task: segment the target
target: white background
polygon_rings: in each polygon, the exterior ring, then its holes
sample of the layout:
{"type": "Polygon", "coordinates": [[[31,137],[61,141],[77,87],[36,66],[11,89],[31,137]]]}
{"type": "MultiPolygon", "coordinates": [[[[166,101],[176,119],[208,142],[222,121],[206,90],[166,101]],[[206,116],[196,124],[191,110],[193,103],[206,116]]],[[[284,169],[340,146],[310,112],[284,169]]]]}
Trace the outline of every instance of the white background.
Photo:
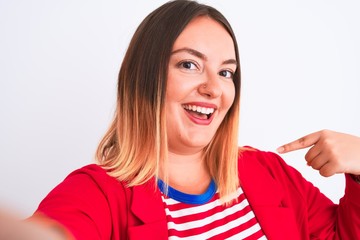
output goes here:
{"type": "MultiPolygon", "coordinates": [[[[117,73],[131,36],[142,19],[165,1],[155,1],[35,0],[0,0],[0,208],[11,206],[23,217],[30,215],[44,196],[71,171],[86,164],[94,162],[94,154],[97,144],[108,127],[115,106],[117,73]]],[[[201,1],[219,9],[228,19],[233,27],[239,42],[242,69],[241,126],[239,137],[240,145],[249,145],[265,150],[273,151],[280,145],[314,131],[325,128],[360,135],[360,32],[360,5],[358,0],[253,0],[219,1],[201,1]]],[[[325,179],[315,171],[307,167],[304,160],[305,150],[294,153],[283,155],[288,164],[293,165],[335,202],[343,195],[344,182],[342,174],[325,179]]]]}

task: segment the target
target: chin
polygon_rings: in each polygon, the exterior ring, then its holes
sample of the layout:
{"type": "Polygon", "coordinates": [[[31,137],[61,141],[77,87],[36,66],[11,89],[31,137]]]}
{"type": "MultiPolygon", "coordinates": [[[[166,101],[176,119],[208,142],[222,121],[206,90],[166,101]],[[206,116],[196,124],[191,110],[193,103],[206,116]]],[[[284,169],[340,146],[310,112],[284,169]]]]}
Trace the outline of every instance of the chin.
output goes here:
{"type": "Polygon", "coordinates": [[[193,140],[187,145],[194,148],[204,149],[202,148],[204,148],[209,145],[209,144],[211,140],[212,139],[208,140],[210,139],[203,140],[203,139],[196,140],[197,139],[193,140]]]}

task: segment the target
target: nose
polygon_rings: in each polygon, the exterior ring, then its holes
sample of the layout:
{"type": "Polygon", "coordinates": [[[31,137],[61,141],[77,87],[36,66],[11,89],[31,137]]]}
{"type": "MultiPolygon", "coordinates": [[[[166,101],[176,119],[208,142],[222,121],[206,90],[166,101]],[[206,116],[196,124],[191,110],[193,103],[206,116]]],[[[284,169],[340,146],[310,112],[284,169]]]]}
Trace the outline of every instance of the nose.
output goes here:
{"type": "Polygon", "coordinates": [[[209,98],[215,98],[221,96],[222,92],[222,90],[219,77],[221,77],[216,73],[218,72],[211,72],[209,71],[204,74],[203,74],[204,79],[198,87],[198,91],[200,94],[209,98]]]}

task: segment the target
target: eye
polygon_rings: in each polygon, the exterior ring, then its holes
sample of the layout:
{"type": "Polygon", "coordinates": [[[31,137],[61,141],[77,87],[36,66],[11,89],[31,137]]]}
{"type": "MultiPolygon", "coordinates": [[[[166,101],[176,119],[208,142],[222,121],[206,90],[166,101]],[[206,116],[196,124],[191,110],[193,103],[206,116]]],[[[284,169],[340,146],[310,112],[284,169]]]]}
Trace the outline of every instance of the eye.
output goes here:
{"type": "Polygon", "coordinates": [[[177,65],[181,68],[185,69],[194,70],[198,69],[197,65],[194,63],[190,61],[185,61],[181,62],[177,65]]]}
{"type": "Polygon", "coordinates": [[[227,70],[223,70],[219,72],[219,75],[226,78],[230,78],[233,79],[234,73],[231,71],[227,70]]]}

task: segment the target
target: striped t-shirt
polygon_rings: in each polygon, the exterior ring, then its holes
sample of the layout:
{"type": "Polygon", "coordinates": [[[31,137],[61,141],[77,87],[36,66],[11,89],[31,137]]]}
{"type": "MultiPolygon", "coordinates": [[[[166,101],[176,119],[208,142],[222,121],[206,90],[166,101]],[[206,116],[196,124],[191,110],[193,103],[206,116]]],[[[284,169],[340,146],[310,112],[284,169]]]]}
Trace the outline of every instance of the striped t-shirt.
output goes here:
{"type": "MultiPolygon", "coordinates": [[[[198,240],[207,239],[234,239],[238,240],[240,239],[253,240],[258,239],[265,240],[266,238],[240,186],[237,191],[236,197],[238,201],[228,206],[222,205],[219,199],[219,195],[216,191],[216,186],[213,180],[206,192],[200,195],[185,194],[173,188],[169,187],[167,196],[163,194],[162,198],[164,205],[167,218],[168,232],[170,240],[183,239],[194,239],[198,240]]],[[[164,193],[164,183],[159,179],[158,185],[162,193],[164,193]]]]}

